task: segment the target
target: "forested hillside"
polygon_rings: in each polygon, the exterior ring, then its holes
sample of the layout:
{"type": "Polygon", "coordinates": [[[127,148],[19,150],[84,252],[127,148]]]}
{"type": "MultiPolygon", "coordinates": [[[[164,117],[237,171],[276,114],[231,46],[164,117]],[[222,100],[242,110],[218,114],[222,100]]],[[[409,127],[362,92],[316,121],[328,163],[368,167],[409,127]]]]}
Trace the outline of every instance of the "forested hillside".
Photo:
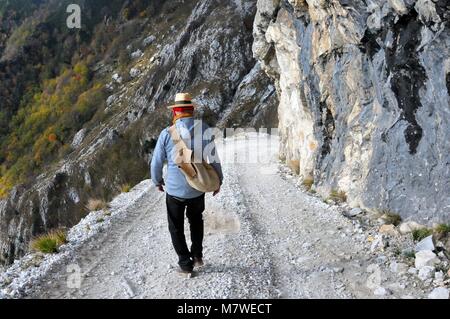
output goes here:
{"type": "Polygon", "coordinates": [[[71,151],[70,146],[74,134],[89,122],[93,127],[101,121],[106,99],[105,85],[108,80],[101,74],[95,74],[94,70],[99,62],[126,68],[129,61],[126,43],[131,34],[136,35],[143,29],[143,19],[156,14],[159,7],[155,1],[91,1],[83,6],[83,26],[81,30],[67,28],[65,21],[67,17],[66,8],[69,1],[22,1],[4,1],[1,6],[1,34],[0,95],[1,106],[0,119],[0,163],[1,167],[0,196],[6,196],[14,185],[24,182],[32,175],[40,172],[43,167],[71,151]]]}

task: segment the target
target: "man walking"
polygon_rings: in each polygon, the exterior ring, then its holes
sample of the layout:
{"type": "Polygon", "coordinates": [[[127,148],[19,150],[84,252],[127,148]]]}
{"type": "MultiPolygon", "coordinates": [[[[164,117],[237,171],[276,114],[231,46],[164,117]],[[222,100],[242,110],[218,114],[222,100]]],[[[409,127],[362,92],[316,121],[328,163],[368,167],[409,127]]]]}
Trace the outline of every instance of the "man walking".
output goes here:
{"type": "MultiPolygon", "coordinates": [[[[180,273],[190,274],[194,267],[203,267],[203,245],[204,229],[203,212],[205,208],[205,193],[193,188],[175,161],[176,146],[170,129],[166,128],[160,135],[153,156],[151,166],[151,178],[156,187],[162,192],[166,191],[166,200],[169,228],[174,248],[179,258],[180,273]],[[189,251],[184,232],[184,218],[185,212],[189,221],[192,245],[189,251]],[[163,179],[163,167],[166,160],[168,164],[166,180],[163,179]]],[[[223,179],[222,168],[217,156],[214,142],[211,138],[203,136],[208,126],[200,121],[194,121],[194,107],[190,93],[181,93],[176,95],[175,104],[169,107],[172,111],[174,127],[188,148],[194,151],[194,157],[209,161],[220,180],[221,186],[223,179]],[[203,153],[207,145],[210,152],[206,159],[203,153]]],[[[212,194],[216,196],[220,191],[220,187],[212,194]]]]}

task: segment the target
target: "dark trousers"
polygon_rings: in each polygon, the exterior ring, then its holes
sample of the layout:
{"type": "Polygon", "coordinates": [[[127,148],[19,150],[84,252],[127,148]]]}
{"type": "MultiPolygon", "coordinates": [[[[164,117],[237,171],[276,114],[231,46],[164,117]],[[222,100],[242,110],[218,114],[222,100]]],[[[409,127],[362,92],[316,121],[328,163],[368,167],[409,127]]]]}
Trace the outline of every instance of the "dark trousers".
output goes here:
{"type": "Polygon", "coordinates": [[[192,270],[193,266],[193,257],[203,258],[203,246],[204,228],[203,213],[205,209],[205,195],[192,199],[180,199],[167,194],[166,198],[166,202],[168,214],[168,223],[173,245],[176,252],[179,258],[179,265],[184,270],[192,270]],[[191,241],[192,243],[191,250],[188,249],[184,232],[184,217],[185,211],[190,225],[191,241]]]}

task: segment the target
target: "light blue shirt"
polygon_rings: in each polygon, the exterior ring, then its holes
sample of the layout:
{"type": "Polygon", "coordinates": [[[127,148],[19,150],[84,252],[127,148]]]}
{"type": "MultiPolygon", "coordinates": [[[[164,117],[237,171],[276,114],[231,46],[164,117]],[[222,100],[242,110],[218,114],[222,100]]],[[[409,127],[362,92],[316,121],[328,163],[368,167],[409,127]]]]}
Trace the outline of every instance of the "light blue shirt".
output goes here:
{"type": "MultiPolygon", "coordinates": [[[[197,198],[203,194],[190,186],[185,177],[174,161],[175,147],[167,127],[161,133],[154,151],[151,164],[151,178],[156,187],[165,182],[165,188],[167,193],[172,196],[185,199],[197,198]],[[163,167],[166,160],[168,165],[166,179],[163,179],[163,167]]],[[[221,165],[218,156],[213,138],[203,133],[210,128],[202,121],[194,121],[193,117],[178,119],[175,124],[178,132],[188,147],[194,150],[195,157],[198,158],[199,145],[202,147],[202,158],[211,164],[218,174],[222,185],[223,175],[221,165]],[[203,155],[204,150],[208,158],[203,155]],[[198,140],[202,140],[201,146],[198,140]],[[206,152],[205,147],[209,147],[206,152]]]]}

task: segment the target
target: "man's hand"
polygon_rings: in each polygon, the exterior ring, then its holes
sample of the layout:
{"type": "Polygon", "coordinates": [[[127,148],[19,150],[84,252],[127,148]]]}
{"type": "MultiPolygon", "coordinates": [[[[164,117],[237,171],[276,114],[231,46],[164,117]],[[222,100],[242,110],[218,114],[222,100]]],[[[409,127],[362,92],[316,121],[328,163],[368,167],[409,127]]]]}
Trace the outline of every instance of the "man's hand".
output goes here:
{"type": "Polygon", "coordinates": [[[164,188],[165,184],[163,181],[160,185],[157,185],[158,190],[161,192],[165,192],[164,188]]]}
{"type": "Polygon", "coordinates": [[[213,193],[213,197],[219,194],[221,189],[220,186],[218,190],[217,190],[213,193]]]}

